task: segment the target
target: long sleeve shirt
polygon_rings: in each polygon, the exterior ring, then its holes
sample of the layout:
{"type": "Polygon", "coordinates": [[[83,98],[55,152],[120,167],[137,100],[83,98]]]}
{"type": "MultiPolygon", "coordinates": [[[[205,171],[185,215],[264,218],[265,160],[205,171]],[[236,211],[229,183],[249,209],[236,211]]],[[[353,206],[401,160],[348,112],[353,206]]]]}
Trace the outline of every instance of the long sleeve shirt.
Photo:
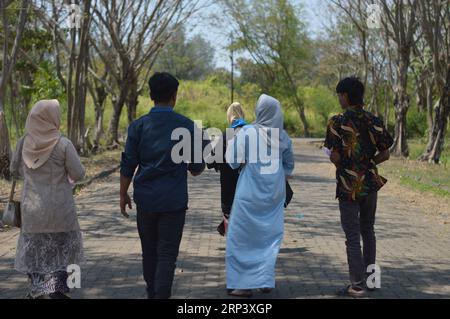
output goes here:
{"type": "Polygon", "coordinates": [[[121,175],[130,178],[134,178],[134,201],[140,210],[153,213],[172,212],[188,209],[188,194],[187,175],[188,171],[196,173],[203,171],[205,167],[203,156],[203,150],[210,142],[203,139],[203,131],[197,127],[193,121],[175,112],[170,107],[155,107],[146,115],[131,124],[128,130],[128,136],[125,149],[122,155],[121,168],[121,175]],[[181,154],[186,156],[185,152],[190,153],[189,160],[179,161],[174,159],[174,155],[181,154]],[[182,141],[187,146],[179,152],[174,151],[182,141]],[[176,132],[189,133],[188,137],[176,132]],[[201,141],[197,140],[200,135],[201,141]]]}

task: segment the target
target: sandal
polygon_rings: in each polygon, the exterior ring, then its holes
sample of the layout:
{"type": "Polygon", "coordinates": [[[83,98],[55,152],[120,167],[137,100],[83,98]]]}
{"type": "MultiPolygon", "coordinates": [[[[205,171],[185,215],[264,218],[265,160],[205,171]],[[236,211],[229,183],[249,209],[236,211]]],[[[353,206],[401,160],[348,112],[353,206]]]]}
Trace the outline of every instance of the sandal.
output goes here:
{"type": "Polygon", "coordinates": [[[346,288],[339,290],[337,293],[338,296],[346,297],[359,298],[365,298],[367,293],[365,289],[358,286],[348,285],[346,288]]]}
{"type": "Polygon", "coordinates": [[[274,290],[271,288],[260,288],[258,291],[264,294],[269,294],[274,290]]]}
{"type": "Polygon", "coordinates": [[[61,292],[57,292],[49,294],[50,299],[71,299],[70,297],[61,292]]]}
{"type": "Polygon", "coordinates": [[[248,298],[252,297],[252,291],[250,290],[246,290],[236,289],[228,292],[228,295],[231,296],[243,298],[248,298]]]}
{"type": "Polygon", "coordinates": [[[28,293],[25,297],[25,299],[32,299],[30,300],[37,299],[49,299],[49,297],[45,295],[42,295],[34,296],[30,293],[28,293]]]}

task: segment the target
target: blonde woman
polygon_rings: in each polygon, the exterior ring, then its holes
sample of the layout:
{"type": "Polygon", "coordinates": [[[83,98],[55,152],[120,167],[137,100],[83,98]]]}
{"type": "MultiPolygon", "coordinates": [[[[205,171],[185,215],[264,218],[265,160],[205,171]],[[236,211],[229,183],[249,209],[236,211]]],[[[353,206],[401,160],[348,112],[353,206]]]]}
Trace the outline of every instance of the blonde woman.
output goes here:
{"type": "Polygon", "coordinates": [[[225,156],[227,145],[229,140],[233,139],[240,129],[246,125],[245,116],[242,106],[240,103],[235,102],[228,107],[227,114],[227,120],[230,129],[234,130],[233,134],[225,132],[221,141],[217,144],[223,146],[223,161],[220,163],[209,164],[207,168],[214,169],[220,173],[221,193],[221,200],[222,212],[224,216],[224,220],[217,229],[219,233],[223,236],[225,235],[227,222],[229,220],[234,197],[239,176],[239,170],[234,170],[225,162],[225,156]]]}
{"type": "Polygon", "coordinates": [[[67,266],[74,264],[79,265],[83,258],[82,238],[76,213],[70,180],[79,182],[84,176],[85,170],[71,141],[61,135],[60,130],[61,117],[59,103],[55,100],[44,100],[38,102],[32,109],[26,121],[26,135],[18,141],[17,148],[11,164],[11,171],[15,176],[22,175],[24,180],[21,202],[22,216],[22,225],[17,247],[15,263],[16,270],[28,275],[30,286],[28,297],[32,299],[40,298],[63,299],[69,298],[65,295],[69,291],[67,284],[67,266]]]}

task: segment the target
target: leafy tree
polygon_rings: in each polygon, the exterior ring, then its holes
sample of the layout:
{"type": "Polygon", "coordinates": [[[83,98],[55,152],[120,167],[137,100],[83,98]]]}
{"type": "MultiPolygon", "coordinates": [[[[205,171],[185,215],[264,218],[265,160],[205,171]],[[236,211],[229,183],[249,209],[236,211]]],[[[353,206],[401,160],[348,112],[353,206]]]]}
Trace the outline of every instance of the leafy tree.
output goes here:
{"type": "Polygon", "coordinates": [[[301,14],[301,7],[296,7],[288,0],[255,1],[249,0],[222,0],[221,2],[234,26],[234,33],[238,36],[233,47],[250,55],[257,68],[257,73],[262,88],[270,93],[287,99],[299,114],[304,130],[304,135],[309,136],[309,128],[305,113],[305,106],[304,101],[298,89],[308,77],[310,68],[310,46],[311,42],[307,35],[306,26],[299,18],[301,14]]]}
{"type": "Polygon", "coordinates": [[[215,51],[209,42],[199,35],[194,36],[192,39],[187,39],[185,29],[180,27],[172,37],[172,38],[159,55],[154,67],[155,71],[164,71],[169,72],[182,80],[203,80],[209,76],[214,70],[214,59],[215,51]]]}

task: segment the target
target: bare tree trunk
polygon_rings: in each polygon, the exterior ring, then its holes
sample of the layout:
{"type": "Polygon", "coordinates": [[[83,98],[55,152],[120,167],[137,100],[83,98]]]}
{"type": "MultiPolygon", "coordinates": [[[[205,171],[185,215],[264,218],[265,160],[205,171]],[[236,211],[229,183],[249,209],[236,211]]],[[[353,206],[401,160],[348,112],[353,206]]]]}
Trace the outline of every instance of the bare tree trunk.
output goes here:
{"type": "Polygon", "coordinates": [[[87,78],[87,87],[93,100],[94,105],[95,109],[95,124],[94,141],[91,150],[92,152],[96,153],[100,151],[100,141],[103,136],[104,132],[103,126],[104,120],[104,115],[106,100],[108,96],[108,92],[111,92],[113,98],[115,97],[114,93],[107,83],[108,75],[108,70],[105,69],[103,77],[98,77],[94,72],[92,78],[93,82],[90,81],[90,78],[87,78]]]}
{"type": "Polygon", "coordinates": [[[392,153],[394,156],[405,157],[409,157],[409,150],[407,142],[406,128],[407,122],[406,118],[407,112],[407,106],[408,102],[405,102],[405,98],[403,95],[403,101],[396,105],[395,110],[396,121],[395,128],[395,135],[394,144],[392,148],[392,153]]]}
{"type": "Polygon", "coordinates": [[[130,125],[134,120],[135,120],[137,116],[138,96],[137,92],[133,91],[135,92],[129,94],[127,101],[128,117],[128,121],[130,125]]]}
{"type": "Polygon", "coordinates": [[[120,87],[120,93],[118,98],[117,99],[113,99],[113,112],[110,123],[109,128],[109,144],[113,146],[115,146],[119,145],[119,132],[118,134],[120,119],[121,115],[124,104],[125,104],[126,98],[128,91],[126,87],[122,87],[121,89],[120,87]]]}
{"type": "Polygon", "coordinates": [[[401,60],[397,69],[397,82],[395,88],[395,120],[396,118],[394,141],[391,151],[394,156],[405,157],[409,157],[409,150],[407,140],[407,114],[410,104],[410,99],[407,91],[409,60],[409,52],[407,49],[401,57],[401,60]]]}
{"type": "Polygon", "coordinates": [[[380,106],[378,102],[378,88],[377,84],[374,84],[373,86],[373,90],[369,105],[369,110],[377,116],[380,116],[381,112],[380,106]]]}
{"type": "Polygon", "coordinates": [[[0,178],[10,179],[9,167],[11,152],[11,148],[9,135],[5,113],[4,115],[7,86],[15,66],[28,14],[28,10],[30,5],[30,0],[22,0],[20,4],[20,12],[18,22],[16,25],[14,43],[10,53],[9,47],[10,35],[9,24],[6,12],[10,1],[0,1],[0,10],[3,28],[2,32],[4,37],[3,48],[2,67],[0,79],[0,178]]]}
{"type": "Polygon", "coordinates": [[[411,62],[411,52],[413,48],[417,27],[417,11],[419,0],[411,0],[407,1],[399,0],[380,0],[380,4],[382,5],[385,17],[382,21],[388,42],[390,37],[396,45],[396,56],[394,60],[390,60],[390,62],[395,61],[396,69],[396,76],[394,88],[395,102],[395,120],[396,118],[394,144],[391,149],[392,155],[407,157],[409,154],[407,139],[407,120],[406,116],[410,105],[410,99],[408,93],[408,73],[411,62]]]}
{"type": "Polygon", "coordinates": [[[21,135],[20,130],[18,115],[19,110],[18,112],[19,107],[17,105],[17,94],[18,90],[17,86],[18,84],[13,79],[13,77],[11,77],[10,86],[10,103],[11,107],[12,121],[13,121],[16,135],[18,137],[21,135]]]}
{"type": "Polygon", "coordinates": [[[76,56],[76,31],[77,30],[73,29],[70,31],[71,35],[71,46],[68,72],[66,84],[67,102],[68,107],[67,114],[67,131],[69,139],[74,143],[76,138],[73,136],[73,131],[72,127],[73,123],[73,114],[72,116],[74,103],[73,84],[73,74],[75,66],[76,56]]]}
{"type": "MultiPolygon", "coordinates": [[[[433,114],[434,108],[430,107],[427,112],[428,124],[428,140],[426,148],[424,152],[419,159],[421,161],[429,161],[429,158],[432,151],[434,147],[436,135],[435,128],[435,124],[433,114]]],[[[440,101],[439,100],[436,104],[436,110],[439,106],[440,101]]]]}
{"type": "Polygon", "coordinates": [[[137,113],[137,107],[139,99],[138,84],[138,80],[136,76],[133,71],[131,71],[129,80],[128,85],[128,90],[129,92],[126,101],[128,112],[128,123],[130,124],[136,119],[137,113]]]}
{"type": "Polygon", "coordinates": [[[433,125],[434,120],[433,115],[433,85],[430,83],[427,84],[426,93],[426,103],[427,119],[428,127],[431,129],[433,125]]]}
{"type": "Polygon", "coordinates": [[[107,96],[106,90],[103,86],[99,86],[94,90],[96,90],[95,113],[95,134],[93,150],[97,152],[100,146],[100,141],[102,137],[104,132],[103,127],[104,118],[105,104],[107,96]]]}
{"type": "Polygon", "coordinates": [[[283,69],[285,74],[285,78],[286,78],[290,85],[290,91],[294,99],[296,106],[297,111],[300,117],[304,130],[304,135],[305,137],[309,137],[310,133],[309,132],[309,127],[307,119],[305,113],[305,107],[303,98],[298,95],[297,90],[297,86],[289,71],[287,66],[283,63],[281,63],[281,65],[283,69]]]}
{"type": "Polygon", "coordinates": [[[391,102],[388,87],[388,83],[385,83],[385,93],[384,91],[385,97],[385,101],[384,124],[387,129],[389,122],[390,112],[391,102]]]}
{"type": "Polygon", "coordinates": [[[3,111],[1,111],[2,106],[0,104],[0,162],[0,178],[4,178],[8,180],[10,179],[10,173],[9,169],[11,149],[10,148],[10,143],[9,134],[7,126],[6,119],[5,115],[3,111]]]}
{"type": "Polygon", "coordinates": [[[379,83],[378,80],[374,86],[374,103],[376,104],[375,107],[375,114],[378,116],[382,116],[382,110],[381,103],[379,98],[380,86],[379,88],[379,83]]]}
{"type": "MultiPolygon", "coordinates": [[[[89,130],[86,130],[86,124],[85,119],[86,109],[87,87],[86,81],[88,72],[88,58],[87,60],[88,51],[86,50],[80,60],[82,60],[84,69],[80,75],[80,81],[79,85],[80,87],[80,91],[77,97],[77,103],[79,108],[77,121],[78,125],[78,144],[82,154],[88,154],[92,147],[88,142],[89,134],[89,130]]],[[[87,48],[87,41],[83,47],[87,48]]]]}
{"type": "Polygon", "coordinates": [[[416,82],[415,80],[416,86],[416,100],[417,110],[420,114],[426,110],[427,102],[427,90],[428,88],[426,84],[425,85],[425,80],[421,78],[423,76],[416,76],[416,82]]]}
{"type": "Polygon", "coordinates": [[[130,83],[133,83],[130,80],[130,73],[133,72],[130,68],[130,64],[128,59],[123,59],[122,64],[123,62],[120,78],[117,78],[117,86],[120,91],[119,97],[113,99],[113,112],[110,123],[109,128],[109,139],[108,144],[113,147],[120,145],[119,136],[119,130],[120,120],[123,108],[127,101],[128,96],[130,92],[130,83]]]}
{"type": "Polygon", "coordinates": [[[428,114],[427,114],[430,131],[427,147],[420,159],[432,163],[438,164],[444,147],[445,138],[450,110],[450,52],[449,31],[447,22],[450,20],[450,3],[447,1],[432,0],[420,2],[420,16],[421,28],[426,42],[430,50],[432,58],[433,85],[435,85],[437,93],[440,97],[434,109],[434,119],[432,106],[433,100],[433,88],[430,89],[428,100],[428,114]]]}
{"type": "MultiPolygon", "coordinates": [[[[90,11],[91,0],[84,1],[84,7],[83,24],[78,36],[79,40],[78,46],[75,42],[77,32],[73,31],[72,36],[73,36],[72,43],[71,62],[75,63],[74,90],[74,96],[72,96],[71,90],[68,90],[69,109],[68,116],[68,135],[74,145],[79,152],[86,153],[85,142],[85,115],[87,88],[87,84],[86,81],[88,69],[89,39],[89,29],[91,20],[90,11]],[[78,55],[76,55],[75,51],[79,51],[78,55]]],[[[69,79],[68,83],[72,84],[72,77],[69,71],[69,79]]]]}
{"type": "Polygon", "coordinates": [[[406,133],[407,120],[406,118],[409,106],[409,97],[402,89],[396,94],[395,115],[395,134],[394,143],[392,147],[391,151],[394,156],[405,157],[409,157],[409,150],[407,142],[407,131],[406,133]]]}
{"type": "Polygon", "coordinates": [[[439,104],[435,110],[435,118],[432,130],[430,135],[430,139],[428,144],[427,149],[421,157],[421,161],[426,161],[438,164],[444,148],[445,138],[448,123],[448,119],[450,114],[450,64],[448,65],[446,82],[439,104]]]}
{"type": "Polygon", "coordinates": [[[104,117],[104,108],[96,108],[95,113],[95,135],[94,140],[93,151],[96,152],[100,149],[100,141],[104,133],[103,127],[104,117]]]}
{"type": "Polygon", "coordinates": [[[305,109],[302,102],[297,102],[302,104],[299,105],[301,106],[297,106],[297,110],[299,114],[300,118],[301,121],[304,129],[304,133],[305,137],[309,137],[310,136],[309,127],[305,113],[305,109]]]}

